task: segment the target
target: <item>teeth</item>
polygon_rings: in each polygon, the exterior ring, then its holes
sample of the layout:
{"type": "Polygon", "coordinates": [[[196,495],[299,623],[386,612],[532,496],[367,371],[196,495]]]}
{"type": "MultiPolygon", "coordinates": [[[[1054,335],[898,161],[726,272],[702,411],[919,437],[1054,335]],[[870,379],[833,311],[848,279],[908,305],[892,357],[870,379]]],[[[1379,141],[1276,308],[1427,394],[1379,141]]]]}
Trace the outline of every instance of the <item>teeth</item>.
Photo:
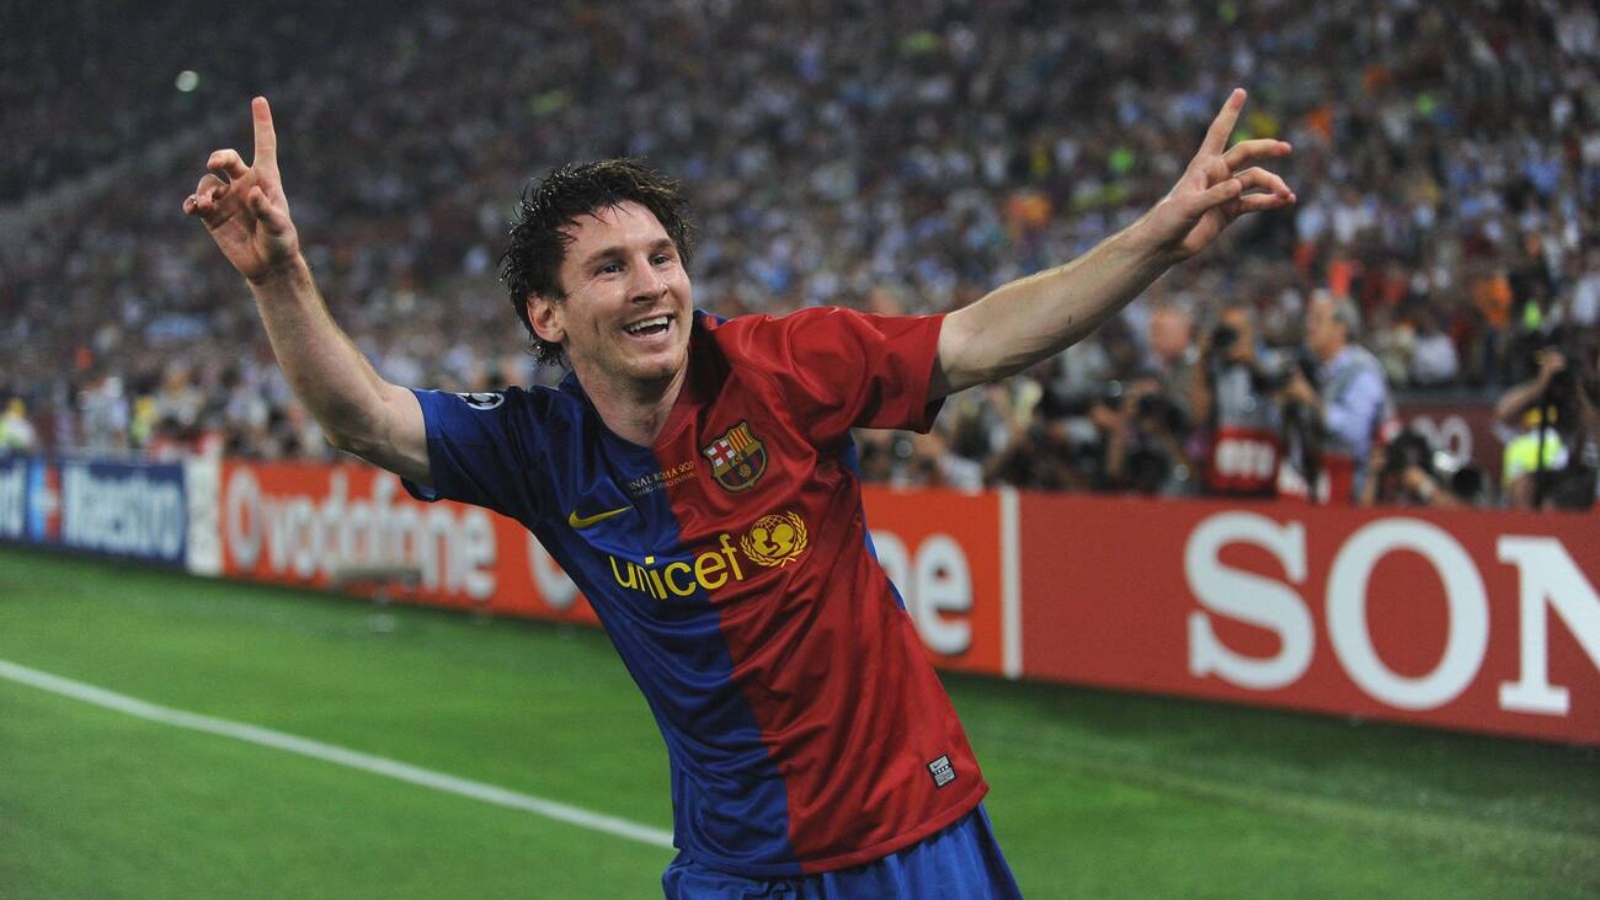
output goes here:
{"type": "Polygon", "coordinates": [[[656,327],[667,327],[670,323],[670,316],[664,315],[659,316],[633,323],[625,326],[625,331],[631,334],[638,334],[649,328],[656,327]]]}

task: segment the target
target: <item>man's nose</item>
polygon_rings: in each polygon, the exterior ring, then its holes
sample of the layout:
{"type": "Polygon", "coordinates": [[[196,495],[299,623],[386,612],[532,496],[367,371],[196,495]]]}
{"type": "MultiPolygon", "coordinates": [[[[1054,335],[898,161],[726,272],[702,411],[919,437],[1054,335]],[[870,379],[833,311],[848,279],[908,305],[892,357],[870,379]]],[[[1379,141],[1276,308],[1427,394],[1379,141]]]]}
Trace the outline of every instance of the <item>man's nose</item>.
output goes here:
{"type": "Polygon", "coordinates": [[[639,301],[652,301],[659,298],[666,290],[667,282],[662,273],[647,258],[632,267],[633,278],[630,287],[630,298],[639,301]]]}

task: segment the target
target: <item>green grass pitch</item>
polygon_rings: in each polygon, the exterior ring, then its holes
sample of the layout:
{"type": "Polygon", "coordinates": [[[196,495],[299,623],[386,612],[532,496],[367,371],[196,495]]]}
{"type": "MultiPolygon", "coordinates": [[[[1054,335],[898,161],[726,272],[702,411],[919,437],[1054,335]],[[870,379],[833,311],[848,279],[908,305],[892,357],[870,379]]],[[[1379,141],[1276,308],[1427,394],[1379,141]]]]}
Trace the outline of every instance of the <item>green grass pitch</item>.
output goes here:
{"type": "MultiPolygon", "coordinates": [[[[1030,898],[1592,898],[1600,896],[1600,755],[1594,751],[1173,700],[949,675],[948,683],[993,787],[988,806],[1019,881],[1030,898]]],[[[371,605],[317,594],[201,580],[179,575],[0,548],[0,659],[172,708],[257,725],[661,828],[671,827],[663,745],[634,686],[599,632],[409,608],[395,609],[393,631],[374,630],[371,605]]],[[[670,851],[286,752],[136,718],[0,679],[0,899],[19,900],[150,898],[642,898],[655,897],[670,851]]]]}

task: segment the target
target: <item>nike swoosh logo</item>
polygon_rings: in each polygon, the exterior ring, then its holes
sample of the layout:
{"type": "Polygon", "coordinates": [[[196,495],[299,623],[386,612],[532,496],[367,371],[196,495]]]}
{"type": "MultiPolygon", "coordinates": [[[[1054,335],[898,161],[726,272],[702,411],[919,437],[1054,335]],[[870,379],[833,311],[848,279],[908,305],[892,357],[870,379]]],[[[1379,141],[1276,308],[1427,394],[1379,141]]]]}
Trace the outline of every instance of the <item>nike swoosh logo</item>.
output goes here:
{"type": "Polygon", "coordinates": [[[584,529],[605,520],[629,511],[632,506],[625,506],[585,517],[580,516],[576,509],[569,513],[568,524],[575,529],[584,529]]]}

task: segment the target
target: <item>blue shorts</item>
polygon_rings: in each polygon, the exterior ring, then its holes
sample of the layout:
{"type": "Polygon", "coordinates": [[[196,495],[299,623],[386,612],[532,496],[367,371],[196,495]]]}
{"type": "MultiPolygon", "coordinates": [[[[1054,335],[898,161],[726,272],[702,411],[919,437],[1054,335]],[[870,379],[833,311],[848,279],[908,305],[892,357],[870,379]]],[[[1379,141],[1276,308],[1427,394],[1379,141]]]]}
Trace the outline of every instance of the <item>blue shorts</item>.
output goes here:
{"type": "Polygon", "coordinates": [[[728,874],[697,864],[681,853],[662,876],[666,900],[893,900],[1020,900],[1021,894],[996,841],[988,815],[981,804],[974,811],[947,828],[911,846],[872,863],[814,875],[785,878],[752,878],[728,874]]]}

